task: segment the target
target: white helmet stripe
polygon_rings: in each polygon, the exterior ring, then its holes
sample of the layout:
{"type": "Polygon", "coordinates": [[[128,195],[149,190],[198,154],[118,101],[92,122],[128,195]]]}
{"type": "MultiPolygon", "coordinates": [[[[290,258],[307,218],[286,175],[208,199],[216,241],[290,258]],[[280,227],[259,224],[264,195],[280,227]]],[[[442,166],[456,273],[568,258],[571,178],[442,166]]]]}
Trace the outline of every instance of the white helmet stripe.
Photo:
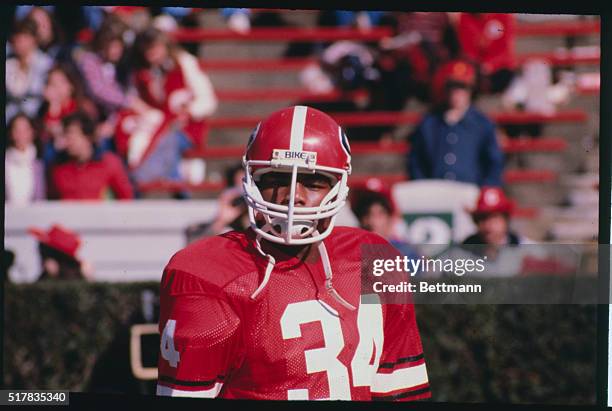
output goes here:
{"type": "Polygon", "coordinates": [[[290,142],[290,146],[289,150],[294,151],[303,151],[303,142],[305,126],[307,107],[303,106],[295,106],[293,113],[291,128],[290,142]]]}

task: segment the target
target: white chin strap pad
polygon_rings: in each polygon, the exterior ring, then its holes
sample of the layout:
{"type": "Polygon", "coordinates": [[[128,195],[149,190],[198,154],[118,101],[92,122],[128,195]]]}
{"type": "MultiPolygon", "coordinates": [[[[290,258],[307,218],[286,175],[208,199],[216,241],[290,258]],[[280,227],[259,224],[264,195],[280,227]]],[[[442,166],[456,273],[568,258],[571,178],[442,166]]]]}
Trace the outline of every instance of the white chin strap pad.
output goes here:
{"type": "Polygon", "coordinates": [[[315,229],[316,229],[317,221],[309,220],[294,220],[291,231],[289,233],[289,224],[287,219],[276,217],[271,217],[268,226],[272,231],[275,234],[283,238],[289,237],[290,238],[305,238],[312,234],[315,229]]]}

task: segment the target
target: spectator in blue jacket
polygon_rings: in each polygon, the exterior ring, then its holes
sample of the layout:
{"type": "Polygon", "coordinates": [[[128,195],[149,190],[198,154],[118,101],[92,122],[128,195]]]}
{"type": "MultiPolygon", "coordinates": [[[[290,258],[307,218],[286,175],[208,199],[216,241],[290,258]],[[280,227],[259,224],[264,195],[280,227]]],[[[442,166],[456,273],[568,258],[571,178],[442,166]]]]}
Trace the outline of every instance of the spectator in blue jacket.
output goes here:
{"type": "Polygon", "coordinates": [[[472,94],[475,87],[475,69],[470,65],[461,61],[451,61],[441,67],[435,75],[432,83],[435,102],[434,108],[424,117],[411,136],[411,148],[408,157],[408,171],[410,179],[446,179],[477,184],[479,186],[501,186],[504,158],[496,137],[495,125],[487,116],[472,105],[472,94]]]}

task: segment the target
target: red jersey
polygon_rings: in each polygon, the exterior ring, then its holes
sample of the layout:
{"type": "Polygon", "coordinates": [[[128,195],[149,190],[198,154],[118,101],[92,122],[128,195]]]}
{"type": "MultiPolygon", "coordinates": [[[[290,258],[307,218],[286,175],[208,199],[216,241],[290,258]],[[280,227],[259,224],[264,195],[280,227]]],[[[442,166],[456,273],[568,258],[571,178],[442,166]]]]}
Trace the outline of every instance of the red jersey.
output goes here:
{"type": "Polygon", "coordinates": [[[251,296],[261,282],[268,261],[256,249],[253,232],[232,232],[195,242],[173,256],[166,268],[161,283],[161,307],[159,328],[161,337],[157,395],[274,400],[417,400],[431,397],[423,352],[412,304],[360,304],[361,248],[363,244],[389,244],[379,236],[356,228],[336,227],[324,241],[332,266],[334,289],[357,310],[351,310],[340,304],[325,288],[325,273],[321,262],[307,263],[281,253],[273,253],[276,263],[266,286],[253,301],[251,296]]]}
{"type": "Polygon", "coordinates": [[[51,196],[63,200],[103,200],[110,189],[117,199],[133,199],[133,192],[129,178],[119,157],[109,152],[101,153],[100,158],[82,163],[73,160],[54,165],[51,170],[51,196]]]}
{"type": "Polygon", "coordinates": [[[514,49],[514,18],[513,14],[493,13],[461,13],[457,30],[461,48],[466,57],[482,65],[485,72],[489,74],[501,69],[511,69],[515,68],[514,49]]]}

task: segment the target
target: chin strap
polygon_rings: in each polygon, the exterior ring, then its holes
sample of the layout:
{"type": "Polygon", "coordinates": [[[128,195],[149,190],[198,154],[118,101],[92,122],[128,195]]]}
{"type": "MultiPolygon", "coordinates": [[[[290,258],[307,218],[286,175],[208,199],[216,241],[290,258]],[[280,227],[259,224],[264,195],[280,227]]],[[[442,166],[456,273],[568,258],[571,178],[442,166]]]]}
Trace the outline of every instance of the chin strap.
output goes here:
{"type": "Polygon", "coordinates": [[[331,266],[326,248],[323,241],[320,241],[318,247],[318,249],[321,256],[325,273],[325,286],[328,293],[332,295],[339,303],[348,309],[352,311],[357,309],[340,296],[333,286],[332,282],[332,278],[333,274],[331,268],[331,266]]]}
{"type": "Polygon", "coordinates": [[[261,293],[267,284],[270,278],[271,273],[275,265],[275,260],[273,256],[264,252],[261,247],[260,242],[261,237],[262,236],[258,235],[255,240],[256,247],[259,252],[263,256],[268,259],[268,264],[267,264],[263,280],[256,290],[250,297],[253,300],[261,293]]]}
{"type": "MultiPolygon", "coordinates": [[[[323,241],[320,241],[318,245],[318,249],[321,256],[325,274],[325,287],[328,293],[342,305],[352,311],[356,310],[355,307],[340,296],[333,286],[332,281],[332,277],[333,275],[329,258],[326,248],[323,241]]],[[[268,259],[268,261],[262,282],[250,297],[253,301],[263,291],[269,281],[272,272],[276,263],[274,257],[271,255],[266,253],[262,250],[260,242],[261,236],[258,235],[255,240],[256,247],[261,255],[268,259]]],[[[315,234],[319,234],[317,230],[315,234]]]]}

